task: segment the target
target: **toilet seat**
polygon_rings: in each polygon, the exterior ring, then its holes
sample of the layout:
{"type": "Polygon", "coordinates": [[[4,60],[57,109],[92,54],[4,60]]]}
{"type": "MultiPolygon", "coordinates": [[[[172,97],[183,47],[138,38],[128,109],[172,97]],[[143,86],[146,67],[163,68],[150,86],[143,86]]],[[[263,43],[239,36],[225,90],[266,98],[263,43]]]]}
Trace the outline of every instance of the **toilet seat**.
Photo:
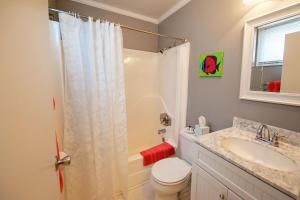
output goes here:
{"type": "Polygon", "coordinates": [[[153,179],[160,184],[165,185],[174,185],[179,184],[185,181],[186,181],[186,179],[190,177],[191,171],[191,167],[189,164],[182,160],[178,158],[174,157],[170,158],[169,158],[161,160],[154,164],[151,171],[153,179]]]}
{"type": "Polygon", "coordinates": [[[190,176],[191,173],[189,173],[187,177],[182,180],[181,180],[177,182],[171,182],[173,183],[159,181],[159,180],[152,176],[152,179],[155,179],[153,180],[159,184],[167,186],[171,186],[180,184],[184,182],[191,177],[190,176]]]}

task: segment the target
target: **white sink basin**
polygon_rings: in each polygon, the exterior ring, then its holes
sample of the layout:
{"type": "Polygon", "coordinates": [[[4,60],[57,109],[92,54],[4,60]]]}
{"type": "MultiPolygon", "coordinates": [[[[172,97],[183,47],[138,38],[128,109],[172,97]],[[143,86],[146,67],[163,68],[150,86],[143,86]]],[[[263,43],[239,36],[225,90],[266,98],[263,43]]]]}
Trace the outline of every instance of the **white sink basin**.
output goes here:
{"type": "Polygon", "coordinates": [[[292,160],[282,154],[267,147],[263,145],[245,140],[237,138],[227,138],[222,140],[222,144],[225,149],[242,158],[255,163],[274,169],[282,171],[293,171],[298,169],[297,164],[292,160]]]}

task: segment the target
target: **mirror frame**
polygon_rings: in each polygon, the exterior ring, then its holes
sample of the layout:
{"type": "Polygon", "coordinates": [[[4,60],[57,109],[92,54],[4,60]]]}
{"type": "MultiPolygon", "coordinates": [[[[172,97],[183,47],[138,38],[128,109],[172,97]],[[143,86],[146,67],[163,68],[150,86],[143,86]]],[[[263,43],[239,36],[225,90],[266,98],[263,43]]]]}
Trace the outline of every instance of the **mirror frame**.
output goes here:
{"type": "Polygon", "coordinates": [[[300,94],[292,93],[276,93],[260,91],[250,91],[251,75],[253,58],[253,54],[255,34],[255,29],[260,26],[297,15],[300,15],[300,2],[295,3],[285,7],[263,15],[253,19],[247,20],[245,24],[244,31],[243,47],[242,62],[241,79],[240,86],[240,99],[248,100],[265,102],[290,105],[300,106],[300,94]]]}

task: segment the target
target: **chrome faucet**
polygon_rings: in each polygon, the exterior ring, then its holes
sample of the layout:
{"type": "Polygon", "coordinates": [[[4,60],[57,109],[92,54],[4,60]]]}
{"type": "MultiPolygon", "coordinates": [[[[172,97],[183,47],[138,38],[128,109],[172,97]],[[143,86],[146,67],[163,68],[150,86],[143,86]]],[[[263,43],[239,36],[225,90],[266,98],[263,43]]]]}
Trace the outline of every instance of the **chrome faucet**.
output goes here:
{"type": "Polygon", "coordinates": [[[163,129],[159,129],[158,132],[159,135],[162,135],[162,142],[165,142],[165,136],[164,136],[166,132],[166,130],[164,127],[163,129]]]}
{"type": "Polygon", "coordinates": [[[270,131],[267,125],[263,124],[261,124],[257,130],[256,139],[259,140],[267,142],[269,142],[271,137],[270,136],[270,131]]]}
{"type": "Polygon", "coordinates": [[[164,127],[163,129],[159,129],[158,132],[159,135],[164,134],[166,133],[166,129],[164,127]]]}
{"type": "Polygon", "coordinates": [[[280,138],[285,136],[279,136],[278,132],[274,129],[272,134],[270,130],[270,129],[267,125],[263,124],[262,124],[258,127],[256,135],[256,139],[261,141],[266,142],[273,146],[278,147],[279,145],[279,138],[280,138]]]}

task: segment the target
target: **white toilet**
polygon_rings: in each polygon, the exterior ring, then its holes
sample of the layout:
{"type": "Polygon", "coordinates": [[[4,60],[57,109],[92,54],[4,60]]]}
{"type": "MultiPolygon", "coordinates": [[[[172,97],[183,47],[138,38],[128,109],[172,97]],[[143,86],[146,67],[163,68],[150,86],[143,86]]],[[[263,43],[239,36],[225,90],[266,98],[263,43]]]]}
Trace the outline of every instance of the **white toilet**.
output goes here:
{"type": "Polygon", "coordinates": [[[155,190],[155,200],[178,200],[178,193],[186,187],[189,182],[191,175],[191,166],[186,162],[176,157],[164,159],[159,161],[154,164],[151,170],[151,184],[155,190]]]}

